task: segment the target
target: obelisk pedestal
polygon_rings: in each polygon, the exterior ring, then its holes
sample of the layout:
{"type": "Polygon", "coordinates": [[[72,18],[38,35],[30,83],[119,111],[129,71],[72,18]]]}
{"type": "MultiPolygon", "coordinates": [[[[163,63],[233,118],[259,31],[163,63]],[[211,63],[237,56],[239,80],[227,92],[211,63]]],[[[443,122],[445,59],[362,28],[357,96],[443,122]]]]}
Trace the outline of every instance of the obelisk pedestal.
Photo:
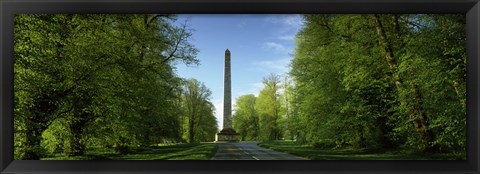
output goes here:
{"type": "Polygon", "coordinates": [[[240,137],[240,133],[239,135],[232,127],[231,96],[231,78],[230,59],[231,57],[230,52],[228,49],[225,51],[225,55],[224,84],[224,110],[223,115],[224,113],[223,122],[223,128],[220,132],[216,134],[215,140],[218,141],[225,141],[229,142],[234,141],[239,141],[240,137]]]}

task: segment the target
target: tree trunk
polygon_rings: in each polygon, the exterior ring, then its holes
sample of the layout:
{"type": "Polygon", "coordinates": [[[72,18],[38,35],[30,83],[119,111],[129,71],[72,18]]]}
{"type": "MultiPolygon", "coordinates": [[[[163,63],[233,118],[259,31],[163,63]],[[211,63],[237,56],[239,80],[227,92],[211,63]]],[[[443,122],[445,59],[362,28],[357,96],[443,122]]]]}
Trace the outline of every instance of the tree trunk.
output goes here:
{"type": "Polygon", "coordinates": [[[71,135],[70,140],[70,145],[68,153],[69,156],[80,156],[84,154],[85,149],[85,145],[82,139],[83,139],[83,131],[86,122],[83,120],[72,120],[72,123],[70,123],[69,127],[71,135]]]}
{"type": "Polygon", "coordinates": [[[47,129],[50,124],[56,118],[52,116],[58,109],[58,103],[51,101],[58,100],[57,96],[58,97],[64,97],[60,95],[58,95],[63,93],[60,93],[57,94],[50,90],[42,91],[43,92],[40,97],[36,101],[34,105],[29,111],[33,114],[27,118],[27,123],[26,125],[27,129],[25,134],[26,138],[26,151],[22,158],[24,160],[39,160],[41,157],[41,151],[42,147],[40,145],[42,138],[42,133],[47,129]]]}
{"type": "Polygon", "coordinates": [[[195,110],[192,110],[192,111],[189,121],[189,143],[193,143],[194,142],[194,138],[195,132],[194,133],[195,117],[195,110]]]}
{"type": "Polygon", "coordinates": [[[69,156],[79,156],[84,154],[85,148],[85,143],[83,137],[84,130],[89,122],[97,118],[87,111],[85,109],[93,103],[92,99],[94,94],[89,94],[88,92],[84,92],[85,96],[75,98],[73,102],[74,106],[74,112],[72,117],[69,123],[69,129],[71,134],[70,141],[70,147],[68,153],[69,156]]]}
{"type": "MultiPolygon", "coordinates": [[[[421,144],[424,144],[427,149],[423,149],[427,151],[430,146],[432,139],[432,134],[428,127],[428,118],[426,114],[422,108],[422,98],[418,87],[415,83],[413,86],[413,93],[411,97],[414,99],[412,103],[408,103],[407,100],[400,97],[400,101],[402,105],[407,109],[409,117],[413,122],[414,127],[418,135],[419,140],[421,144]]],[[[372,16],[373,22],[379,38],[379,44],[383,49],[385,53],[385,57],[391,71],[389,75],[395,82],[397,92],[401,97],[400,93],[405,92],[404,86],[400,77],[398,77],[397,70],[397,63],[393,51],[393,46],[387,40],[386,34],[383,26],[380,19],[379,15],[376,14],[372,16]]],[[[398,21],[393,21],[394,27],[395,32],[399,32],[399,29],[394,26],[398,26],[398,21]]],[[[399,39],[400,36],[399,33],[395,33],[395,38],[399,39]]],[[[399,18],[393,17],[394,20],[398,20],[399,18]]]]}
{"type": "Polygon", "coordinates": [[[41,136],[41,132],[45,131],[37,126],[27,125],[26,140],[25,144],[27,148],[26,147],[26,151],[23,155],[21,159],[24,160],[40,160],[41,156],[40,150],[41,136]]]}

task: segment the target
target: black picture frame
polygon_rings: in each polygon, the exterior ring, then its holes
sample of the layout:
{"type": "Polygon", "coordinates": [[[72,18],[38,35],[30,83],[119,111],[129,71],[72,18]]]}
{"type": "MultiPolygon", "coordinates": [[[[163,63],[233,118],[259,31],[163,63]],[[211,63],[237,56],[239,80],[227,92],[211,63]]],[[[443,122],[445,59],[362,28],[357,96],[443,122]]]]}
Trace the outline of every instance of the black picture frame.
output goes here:
{"type": "Polygon", "coordinates": [[[0,7],[1,18],[0,27],[1,40],[0,49],[0,80],[1,84],[0,97],[0,170],[1,174],[18,173],[247,173],[383,173],[454,173],[469,174],[479,173],[479,129],[478,108],[480,108],[479,97],[479,81],[480,35],[480,0],[170,0],[50,0],[0,0],[0,7]],[[19,161],[13,160],[13,66],[13,15],[23,13],[136,13],[213,14],[225,14],[248,13],[255,14],[320,13],[466,13],[467,23],[467,126],[468,130],[467,137],[467,160],[463,161],[395,161],[291,161],[27,161],[19,161]]]}

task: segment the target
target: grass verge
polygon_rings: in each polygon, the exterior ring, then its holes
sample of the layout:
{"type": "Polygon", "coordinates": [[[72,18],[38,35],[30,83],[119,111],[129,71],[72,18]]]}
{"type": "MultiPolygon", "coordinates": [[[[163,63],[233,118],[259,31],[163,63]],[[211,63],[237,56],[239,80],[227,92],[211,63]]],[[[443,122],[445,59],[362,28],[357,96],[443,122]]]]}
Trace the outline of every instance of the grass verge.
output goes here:
{"type": "Polygon", "coordinates": [[[258,143],[259,146],[277,151],[283,152],[307,158],[313,160],[455,160],[462,159],[461,157],[450,154],[431,154],[427,155],[413,154],[407,154],[401,151],[389,150],[376,151],[360,149],[320,149],[309,145],[305,145],[299,144],[293,141],[271,141],[269,142],[264,142],[258,143]]]}
{"type": "Polygon", "coordinates": [[[40,159],[43,160],[209,160],[214,154],[216,150],[216,145],[213,143],[200,143],[196,144],[180,144],[160,146],[156,146],[145,148],[134,149],[129,153],[124,155],[116,153],[110,149],[106,149],[98,148],[89,150],[85,155],[79,156],[69,157],[62,154],[58,154],[45,158],[40,159]]]}

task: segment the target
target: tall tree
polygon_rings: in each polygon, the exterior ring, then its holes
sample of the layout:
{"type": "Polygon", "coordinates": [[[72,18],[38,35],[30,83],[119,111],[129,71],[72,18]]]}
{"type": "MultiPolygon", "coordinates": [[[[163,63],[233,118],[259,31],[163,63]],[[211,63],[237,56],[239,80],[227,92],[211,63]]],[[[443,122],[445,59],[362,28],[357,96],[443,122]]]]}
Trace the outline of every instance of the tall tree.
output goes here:
{"type": "Polygon", "coordinates": [[[236,102],[236,107],[235,112],[232,118],[233,125],[234,129],[238,131],[241,136],[241,140],[245,141],[252,140],[259,140],[260,136],[259,128],[259,117],[257,112],[256,103],[257,98],[252,94],[245,95],[239,96],[236,102]]]}
{"type": "Polygon", "coordinates": [[[211,142],[215,140],[215,134],[216,134],[218,130],[217,125],[217,121],[215,115],[215,108],[213,104],[209,101],[205,101],[200,107],[200,110],[198,120],[196,123],[197,125],[195,126],[197,130],[195,132],[195,138],[193,138],[197,141],[204,142],[211,142]]]}
{"type": "Polygon", "coordinates": [[[464,63],[465,59],[464,54],[464,16],[452,15],[401,15],[397,14],[343,15],[305,15],[305,26],[297,35],[295,55],[290,73],[295,84],[295,91],[301,123],[305,128],[305,140],[314,145],[325,147],[333,147],[352,146],[358,148],[387,148],[400,147],[421,152],[439,152],[448,149],[460,154],[465,152],[463,148],[465,117],[463,95],[464,63]],[[444,134],[448,129],[449,135],[444,134]],[[459,150],[452,150],[455,146],[459,150]]]}
{"type": "Polygon", "coordinates": [[[180,139],[179,105],[174,102],[180,98],[181,80],[175,75],[173,66],[178,62],[189,64],[199,64],[195,57],[198,50],[188,42],[190,34],[186,25],[177,27],[172,24],[176,17],[170,15],[153,15],[149,14],[133,15],[109,15],[105,14],[83,15],[58,15],[16,15],[15,20],[15,48],[14,53],[16,57],[15,68],[15,106],[16,152],[15,159],[39,159],[47,146],[49,151],[57,151],[60,147],[69,155],[82,155],[89,145],[95,146],[99,145],[111,147],[116,147],[118,151],[125,152],[125,148],[138,145],[147,146],[165,139],[180,139]],[[68,134],[60,133],[67,129],[68,134]]]}
{"type": "Polygon", "coordinates": [[[286,75],[284,78],[283,82],[283,86],[282,88],[284,91],[282,96],[283,100],[284,116],[283,126],[285,130],[285,138],[287,138],[291,140],[297,140],[301,139],[303,129],[301,125],[301,122],[298,111],[298,101],[296,92],[294,84],[290,76],[286,75]]]}
{"type": "Polygon", "coordinates": [[[263,84],[266,86],[260,92],[256,105],[259,116],[259,122],[262,139],[267,140],[277,140],[282,138],[282,130],[280,126],[281,115],[280,111],[282,106],[281,106],[279,93],[280,87],[280,77],[275,74],[271,74],[268,76],[263,78],[263,84]]]}
{"type": "MultiPolygon", "coordinates": [[[[186,113],[188,132],[188,143],[193,143],[199,141],[195,139],[195,135],[198,130],[198,126],[201,118],[203,114],[202,111],[206,104],[208,107],[208,100],[211,95],[211,91],[201,82],[195,79],[190,79],[185,82],[183,96],[185,107],[187,111],[186,113]]],[[[215,124],[211,126],[216,126],[215,124]]]]}
{"type": "Polygon", "coordinates": [[[52,124],[54,120],[61,116],[63,112],[67,112],[69,108],[62,107],[65,97],[72,93],[74,87],[67,84],[68,78],[65,74],[69,67],[61,66],[69,61],[69,57],[65,53],[65,47],[71,43],[68,39],[71,33],[69,28],[71,16],[41,15],[17,15],[15,18],[15,32],[14,39],[15,44],[14,53],[16,60],[14,65],[15,77],[15,117],[16,140],[15,142],[24,142],[22,150],[16,151],[17,158],[26,159],[40,159],[42,150],[40,146],[42,133],[52,124]]]}
{"type": "Polygon", "coordinates": [[[395,82],[397,89],[400,93],[410,90],[410,94],[406,94],[402,96],[399,100],[403,107],[407,110],[409,117],[412,121],[416,131],[418,132],[420,141],[426,145],[423,146],[427,147],[433,142],[432,132],[429,128],[428,117],[422,106],[423,99],[418,86],[416,83],[413,83],[411,87],[405,87],[402,79],[397,73],[398,64],[397,63],[398,61],[395,55],[395,52],[400,52],[400,50],[394,50],[393,44],[404,45],[398,38],[402,38],[401,37],[400,29],[398,25],[398,18],[396,15],[392,15],[391,18],[387,18],[393,27],[392,34],[393,41],[388,41],[386,32],[385,27],[380,18],[380,16],[375,14],[376,15],[372,15],[373,23],[375,27],[378,37],[378,41],[380,46],[383,50],[385,54],[386,61],[392,72],[390,73],[391,77],[395,82]],[[414,88],[412,89],[406,89],[404,88],[414,88]],[[407,97],[412,99],[406,99],[407,97]]]}

